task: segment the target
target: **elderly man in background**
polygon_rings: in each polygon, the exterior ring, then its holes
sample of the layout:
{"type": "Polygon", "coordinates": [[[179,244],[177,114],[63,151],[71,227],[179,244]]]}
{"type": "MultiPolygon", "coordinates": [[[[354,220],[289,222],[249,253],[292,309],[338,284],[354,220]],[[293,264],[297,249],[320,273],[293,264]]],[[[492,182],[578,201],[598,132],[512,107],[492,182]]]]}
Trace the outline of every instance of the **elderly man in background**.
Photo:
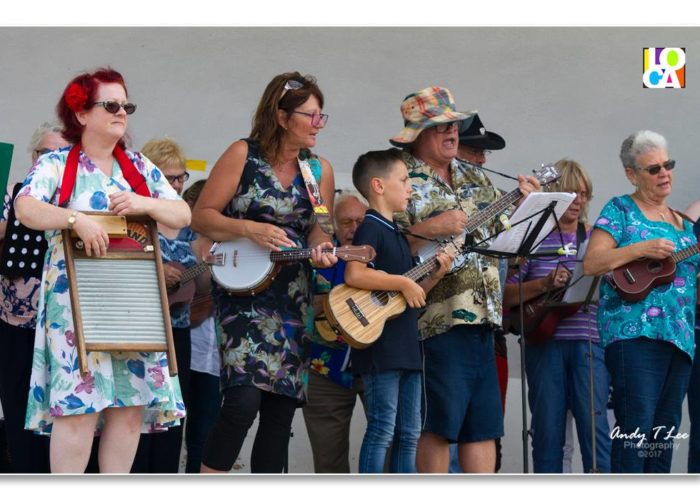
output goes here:
{"type": "MultiPolygon", "coordinates": [[[[345,261],[339,260],[333,268],[316,270],[314,305],[317,317],[313,341],[310,348],[310,364],[307,403],[302,409],[313,453],[315,473],[349,473],[349,439],[351,419],[358,395],[364,404],[362,381],[360,377],[354,377],[349,365],[350,348],[341,338],[331,331],[329,326],[322,316],[322,302],[331,288],[344,282],[345,261]]],[[[334,211],[334,226],[336,243],[342,246],[351,245],[356,230],[363,219],[368,204],[357,192],[342,192],[336,199],[334,211]]]]}

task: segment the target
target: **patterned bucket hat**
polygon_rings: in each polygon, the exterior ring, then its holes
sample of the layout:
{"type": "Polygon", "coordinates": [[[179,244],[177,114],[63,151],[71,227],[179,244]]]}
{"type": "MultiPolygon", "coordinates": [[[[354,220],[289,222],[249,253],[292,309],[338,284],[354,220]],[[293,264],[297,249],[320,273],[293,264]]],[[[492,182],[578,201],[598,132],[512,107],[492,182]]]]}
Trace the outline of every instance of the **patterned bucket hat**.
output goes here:
{"type": "Polygon", "coordinates": [[[427,128],[440,124],[463,120],[468,118],[476,112],[457,112],[455,103],[451,93],[446,87],[429,87],[407,96],[402,102],[401,110],[404,121],[404,128],[398,135],[389,139],[390,143],[399,147],[413,143],[420,133],[427,128]]]}

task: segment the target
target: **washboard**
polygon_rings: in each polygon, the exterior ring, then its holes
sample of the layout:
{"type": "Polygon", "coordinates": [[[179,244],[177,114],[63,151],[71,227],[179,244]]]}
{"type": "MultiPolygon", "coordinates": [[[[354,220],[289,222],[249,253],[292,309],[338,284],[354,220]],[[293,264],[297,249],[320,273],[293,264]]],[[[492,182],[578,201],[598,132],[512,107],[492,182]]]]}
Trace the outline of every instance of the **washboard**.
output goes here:
{"type": "Polygon", "coordinates": [[[117,216],[107,212],[84,212],[104,227],[110,239],[107,255],[102,257],[87,257],[83,247],[83,243],[74,231],[62,230],[69,289],[81,374],[87,374],[87,353],[94,351],[166,352],[170,375],[176,375],[177,368],[168,303],[156,223],[147,215],[131,216],[117,216]]]}

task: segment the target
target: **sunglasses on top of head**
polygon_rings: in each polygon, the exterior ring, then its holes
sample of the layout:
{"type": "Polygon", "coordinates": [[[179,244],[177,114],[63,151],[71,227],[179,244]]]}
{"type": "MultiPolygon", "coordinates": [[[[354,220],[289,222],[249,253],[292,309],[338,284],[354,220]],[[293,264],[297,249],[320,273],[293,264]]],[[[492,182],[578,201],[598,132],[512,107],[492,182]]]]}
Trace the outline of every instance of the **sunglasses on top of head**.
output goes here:
{"type": "Polygon", "coordinates": [[[120,108],[123,108],[126,114],[130,115],[134,113],[136,109],[136,104],[130,103],[121,104],[115,101],[101,101],[93,103],[93,106],[101,106],[110,113],[115,114],[119,112],[120,108]]]}
{"type": "Polygon", "coordinates": [[[294,90],[298,90],[304,87],[304,83],[294,79],[289,79],[285,84],[279,98],[280,102],[287,92],[287,91],[294,90]]]}
{"type": "Polygon", "coordinates": [[[655,164],[645,167],[637,167],[637,170],[643,170],[647,172],[651,175],[656,175],[660,172],[662,167],[667,171],[672,171],[675,167],[675,160],[669,160],[661,164],[655,164]]]}

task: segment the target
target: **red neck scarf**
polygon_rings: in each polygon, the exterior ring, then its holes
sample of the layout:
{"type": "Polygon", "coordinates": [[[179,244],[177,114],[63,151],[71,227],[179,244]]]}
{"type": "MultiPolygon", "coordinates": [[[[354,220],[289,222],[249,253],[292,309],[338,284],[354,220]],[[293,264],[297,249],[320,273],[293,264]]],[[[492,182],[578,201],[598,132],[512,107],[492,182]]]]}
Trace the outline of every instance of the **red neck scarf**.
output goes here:
{"type": "MultiPolygon", "coordinates": [[[[113,155],[116,159],[120,167],[125,178],[133,191],[142,196],[150,197],[151,194],[147,186],[146,180],[143,176],[137,169],[121,147],[118,144],[113,151],[113,155]]],[[[79,156],[82,144],[78,143],[72,147],[68,155],[65,169],[61,184],[59,206],[66,207],[72,194],[77,174],[79,156]]]]}

